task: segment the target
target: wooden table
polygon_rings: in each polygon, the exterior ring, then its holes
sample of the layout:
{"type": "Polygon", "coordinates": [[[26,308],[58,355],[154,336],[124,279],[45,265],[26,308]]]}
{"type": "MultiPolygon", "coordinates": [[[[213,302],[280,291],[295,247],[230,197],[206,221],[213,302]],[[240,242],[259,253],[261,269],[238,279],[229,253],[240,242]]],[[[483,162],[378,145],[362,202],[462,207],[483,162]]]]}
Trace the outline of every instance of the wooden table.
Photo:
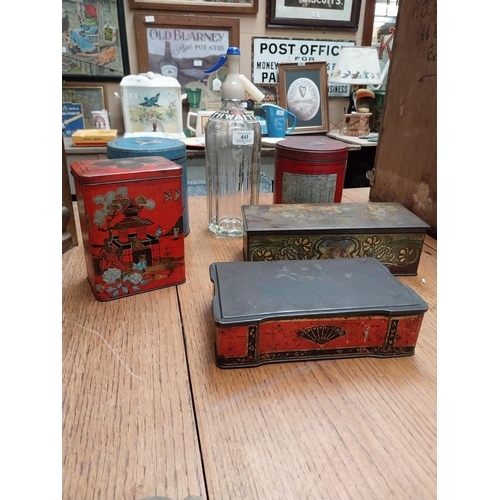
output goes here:
{"type": "MultiPolygon", "coordinates": [[[[86,278],[82,244],[63,254],[63,499],[118,499],[137,500],[156,495],[181,500],[190,494],[213,500],[436,499],[436,240],[426,237],[418,276],[397,278],[411,287],[429,304],[414,356],[395,359],[366,358],[284,363],[241,369],[220,370],[214,363],[214,326],[211,310],[213,287],[208,270],[211,262],[242,260],[242,239],[219,239],[207,229],[205,197],[189,197],[191,232],[185,241],[187,279],[184,284],[106,303],[96,302],[86,278]]],[[[369,188],[344,190],[343,202],[367,201],[369,188]]],[[[272,195],[261,195],[261,203],[272,203],[272,195]]]]}

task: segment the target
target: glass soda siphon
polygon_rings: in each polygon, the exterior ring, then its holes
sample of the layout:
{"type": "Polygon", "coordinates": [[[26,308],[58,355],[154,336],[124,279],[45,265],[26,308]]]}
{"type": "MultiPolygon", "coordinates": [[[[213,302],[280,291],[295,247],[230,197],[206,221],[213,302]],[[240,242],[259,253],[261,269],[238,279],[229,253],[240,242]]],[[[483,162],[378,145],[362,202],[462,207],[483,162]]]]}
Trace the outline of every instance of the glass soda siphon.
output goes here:
{"type": "Polygon", "coordinates": [[[261,140],[262,134],[260,125],[257,119],[246,111],[245,89],[255,91],[257,100],[262,95],[254,86],[239,73],[240,50],[236,47],[229,47],[226,56],[222,56],[218,64],[206,72],[212,72],[220,68],[227,59],[228,65],[228,72],[221,89],[222,108],[210,116],[205,128],[206,173],[208,213],[208,226],[211,231],[220,236],[229,237],[238,237],[243,235],[242,205],[259,204],[261,140]]]}

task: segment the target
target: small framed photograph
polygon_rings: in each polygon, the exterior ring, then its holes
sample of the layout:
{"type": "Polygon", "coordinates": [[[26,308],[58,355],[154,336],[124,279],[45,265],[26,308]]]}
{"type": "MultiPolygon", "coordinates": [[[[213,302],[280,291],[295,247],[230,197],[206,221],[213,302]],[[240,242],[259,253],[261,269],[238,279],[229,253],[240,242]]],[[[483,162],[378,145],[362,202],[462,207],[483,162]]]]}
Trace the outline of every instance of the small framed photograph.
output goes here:
{"type": "Polygon", "coordinates": [[[330,0],[326,1],[300,0],[271,0],[267,1],[266,22],[267,28],[290,28],[307,29],[347,31],[357,31],[358,29],[361,5],[361,0],[330,0]]]}
{"type": "Polygon", "coordinates": [[[93,129],[93,122],[92,111],[100,111],[107,108],[106,103],[104,86],[92,85],[87,85],[63,82],[62,89],[62,103],[68,103],[79,104],[82,106],[82,110],[85,129],[93,129]]]}
{"type": "Polygon", "coordinates": [[[129,9],[155,10],[186,11],[190,13],[202,12],[213,13],[229,13],[238,15],[245,14],[257,14],[258,10],[258,0],[241,0],[236,2],[233,0],[129,0],[129,9]]]}
{"type": "Polygon", "coordinates": [[[62,79],[66,81],[118,81],[130,73],[123,2],[112,0],[101,0],[97,2],[87,3],[71,0],[62,0],[62,79]]]}
{"type": "MultiPolygon", "coordinates": [[[[323,133],[329,131],[327,70],[326,61],[300,64],[292,63],[279,63],[279,78],[278,105],[288,110],[296,116],[296,125],[294,131],[290,134],[323,133]]],[[[287,129],[291,128],[291,124],[287,124],[287,129]]]]}
{"type": "Polygon", "coordinates": [[[167,76],[174,76],[183,87],[189,83],[198,81],[206,83],[211,75],[203,71],[212,68],[227,51],[228,47],[233,46],[239,47],[239,18],[224,18],[193,16],[157,15],[135,14],[134,18],[139,72],[144,73],[150,71],[167,76]]]}

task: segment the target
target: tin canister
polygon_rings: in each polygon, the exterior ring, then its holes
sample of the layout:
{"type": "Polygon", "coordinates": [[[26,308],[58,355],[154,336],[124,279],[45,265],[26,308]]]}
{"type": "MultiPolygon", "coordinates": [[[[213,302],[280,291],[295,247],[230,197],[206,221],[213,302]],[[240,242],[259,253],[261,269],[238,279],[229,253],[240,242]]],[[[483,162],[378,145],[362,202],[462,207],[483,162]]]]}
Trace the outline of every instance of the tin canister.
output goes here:
{"type": "Polygon", "coordinates": [[[189,233],[190,229],[189,222],[188,197],[187,171],[186,158],[186,148],[185,143],[179,140],[153,136],[151,137],[135,137],[122,138],[112,141],[107,144],[107,154],[108,158],[124,158],[150,156],[161,156],[174,162],[182,167],[182,189],[184,234],[185,238],[189,233]]]}
{"type": "Polygon", "coordinates": [[[76,193],[88,279],[96,299],[100,301],[107,301],[178,284],[185,282],[184,247],[181,184],[182,169],[179,165],[162,157],[152,157],[75,161],[70,165],[75,181],[76,193]]]}
{"type": "Polygon", "coordinates": [[[373,258],[354,259],[328,259],[321,261],[321,265],[302,260],[246,262],[216,262],[209,265],[210,278],[214,284],[212,310],[215,327],[216,364],[222,368],[250,367],[273,362],[364,357],[389,357],[410,356],[414,354],[420,329],[428,306],[413,290],[396,279],[383,264],[373,258]]]}
{"type": "Polygon", "coordinates": [[[182,122],[182,105],[181,86],[178,80],[170,76],[166,76],[155,73],[149,72],[136,75],[126,75],[120,82],[121,93],[114,93],[122,102],[123,118],[126,138],[129,134],[147,135],[148,132],[158,132],[171,139],[180,139],[184,137],[182,122]]]}
{"type": "Polygon", "coordinates": [[[341,203],[348,153],[348,149],[345,143],[337,141],[325,136],[293,136],[277,142],[275,149],[275,175],[274,204],[319,203],[341,203]]]}

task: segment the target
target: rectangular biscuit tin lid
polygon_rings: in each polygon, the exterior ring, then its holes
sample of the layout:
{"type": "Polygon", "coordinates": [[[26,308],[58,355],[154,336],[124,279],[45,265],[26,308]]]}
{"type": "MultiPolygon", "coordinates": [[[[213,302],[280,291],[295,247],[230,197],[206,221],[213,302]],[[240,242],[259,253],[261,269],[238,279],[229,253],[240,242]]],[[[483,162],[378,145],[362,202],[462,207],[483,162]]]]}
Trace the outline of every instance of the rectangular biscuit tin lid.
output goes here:
{"type": "Polygon", "coordinates": [[[145,179],[157,179],[170,177],[181,177],[182,173],[182,167],[170,160],[160,156],[147,156],[145,157],[121,158],[89,160],[79,161],[71,163],[71,172],[77,181],[83,184],[95,184],[115,182],[131,181],[145,179]]]}
{"type": "Polygon", "coordinates": [[[278,230],[302,233],[306,230],[319,232],[333,229],[349,232],[390,230],[392,232],[405,232],[410,229],[424,231],[431,226],[429,225],[399,203],[391,202],[366,202],[368,203],[303,204],[242,205],[243,224],[245,232],[274,233],[278,230]]]}
{"type": "Polygon", "coordinates": [[[213,315],[217,326],[228,326],[272,319],[286,319],[334,316],[358,316],[362,314],[399,315],[424,313],[429,307],[414,291],[395,278],[385,266],[373,258],[358,258],[306,261],[221,262],[210,264],[210,277],[214,284],[213,315]]]}

